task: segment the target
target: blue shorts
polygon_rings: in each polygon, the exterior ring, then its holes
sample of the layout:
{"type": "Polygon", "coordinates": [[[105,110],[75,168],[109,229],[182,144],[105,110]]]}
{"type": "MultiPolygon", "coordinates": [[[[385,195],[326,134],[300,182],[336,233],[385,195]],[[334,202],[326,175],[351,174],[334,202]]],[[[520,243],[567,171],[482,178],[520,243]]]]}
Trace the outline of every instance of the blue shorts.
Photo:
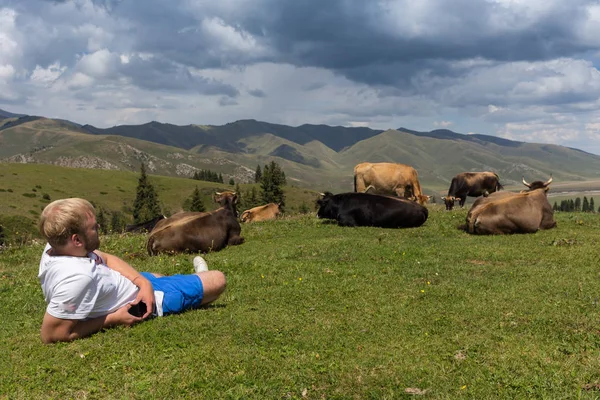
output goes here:
{"type": "Polygon", "coordinates": [[[156,277],[150,273],[146,272],[140,273],[150,281],[155,292],[159,291],[164,293],[162,304],[162,309],[163,315],[182,312],[182,311],[199,307],[203,298],[203,287],[202,282],[198,275],[193,274],[185,275],[174,275],[170,276],[156,277]]]}

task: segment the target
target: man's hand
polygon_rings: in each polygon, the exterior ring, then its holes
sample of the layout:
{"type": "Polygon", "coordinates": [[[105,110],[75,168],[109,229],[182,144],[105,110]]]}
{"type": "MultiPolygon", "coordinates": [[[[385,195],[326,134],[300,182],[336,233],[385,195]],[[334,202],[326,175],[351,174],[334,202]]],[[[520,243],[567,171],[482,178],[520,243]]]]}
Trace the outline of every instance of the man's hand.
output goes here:
{"type": "Polygon", "coordinates": [[[148,318],[152,313],[154,309],[155,300],[153,287],[150,282],[144,277],[140,275],[139,277],[135,279],[133,283],[138,286],[139,290],[138,294],[136,298],[130,305],[135,305],[140,302],[144,302],[147,307],[147,312],[142,316],[142,320],[148,318]]]}
{"type": "Polygon", "coordinates": [[[108,315],[105,322],[105,327],[109,326],[120,325],[127,326],[131,326],[144,320],[143,318],[137,317],[129,313],[129,309],[135,304],[129,303],[119,309],[111,314],[108,315]]]}
{"type": "Polygon", "coordinates": [[[134,305],[142,301],[147,305],[147,311],[142,318],[144,319],[150,316],[153,311],[155,302],[154,293],[151,283],[142,275],[126,262],[114,255],[96,250],[95,252],[102,258],[108,267],[118,272],[125,277],[133,282],[140,289],[136,299],[131,303],[134,305]]]}

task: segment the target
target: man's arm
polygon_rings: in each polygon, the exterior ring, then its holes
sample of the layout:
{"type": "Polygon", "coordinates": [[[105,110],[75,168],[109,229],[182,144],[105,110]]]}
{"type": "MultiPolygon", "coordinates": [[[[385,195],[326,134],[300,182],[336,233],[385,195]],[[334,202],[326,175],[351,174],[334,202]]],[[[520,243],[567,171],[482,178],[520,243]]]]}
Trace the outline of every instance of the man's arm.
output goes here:
{"type": "Polygon", "coordinates": [[[127,304],[111,314],[95,318],[84,320],[73,320],[57,318],[46,312],[42,323],[41,332],[41,341],[46,344],[57,342],[66,342],[91,335],[103,329],[118,325],[130,326],[144,319],[129,314],[128,310],[133,305],[127,304]]]}
{"type": "Polygon", "coordinates": [[[111,254],[95,250],[95,252],[103,259],[105,264],[110,268],[118,272],[133,283],[140,289],[138,295],[132,304],[137,304],[141,301],[147,305],[147,312],[141,317],[144,319],[151,315],[154,308],[155,299],[154,298],[154,292],[151,283],[141,274],[126,262],[118,257],[111,254]]]}

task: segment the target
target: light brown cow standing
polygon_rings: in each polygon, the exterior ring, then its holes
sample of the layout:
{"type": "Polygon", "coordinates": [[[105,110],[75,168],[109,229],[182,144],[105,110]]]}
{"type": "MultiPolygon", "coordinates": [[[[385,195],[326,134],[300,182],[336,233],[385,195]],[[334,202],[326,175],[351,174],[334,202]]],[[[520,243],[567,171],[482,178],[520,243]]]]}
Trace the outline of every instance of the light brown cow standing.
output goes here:
{"type": "Polygon", "coordinates": [[[240,217],[240,220],[245,223],[248,222],[257,222],[276,219],[281,213],[279,205],[275,203],[270,203],[265,205],[252,208],[243,212],[240,217]]]}
{"type": "Polygon", "coordinates": [[[380,194],[387,195],[393,195],[406,198],[417,202],[423,206],[429,200],[430,196],[423,195],[416,170],[412,167],[407,165],[394,163],[371,163],[365,162],[355,166],[354,171],[354,191],[359,192],[380,194]]]}

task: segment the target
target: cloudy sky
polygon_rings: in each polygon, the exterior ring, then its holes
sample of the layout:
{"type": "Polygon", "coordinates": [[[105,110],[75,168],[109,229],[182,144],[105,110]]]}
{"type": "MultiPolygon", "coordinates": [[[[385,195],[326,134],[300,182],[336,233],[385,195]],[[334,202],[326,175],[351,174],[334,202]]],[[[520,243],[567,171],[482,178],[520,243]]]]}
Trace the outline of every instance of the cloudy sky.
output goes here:
{"type": "Polygon", "coordinates": [[[156,121],[178,124],[220,124],[248,118],[296,126],[304,123],[423,130],[446,128],[462,133],[481,133],[530,142],[556,143],[600,154],[600,2],[577,0],[139,0],[0,0],[0,108],[8,111],[67,119],[100,127],[156,121]]]}

